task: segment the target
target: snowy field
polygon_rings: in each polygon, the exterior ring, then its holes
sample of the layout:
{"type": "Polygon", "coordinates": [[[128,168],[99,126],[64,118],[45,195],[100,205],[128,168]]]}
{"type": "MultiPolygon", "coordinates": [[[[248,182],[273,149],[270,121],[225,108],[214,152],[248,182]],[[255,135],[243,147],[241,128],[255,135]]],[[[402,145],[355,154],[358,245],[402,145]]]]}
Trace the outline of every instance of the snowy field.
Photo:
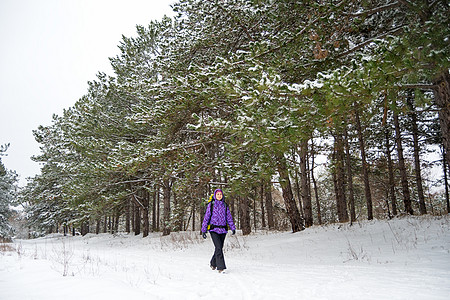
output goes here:
{"type": "Polygon", "coordinates": [[[125,234],[113,235],[106,234],[69,237],[53,235],[33,240],[18,240],[11,244],[0,244],[0,300],[53,299],[134,299],[347,299],[450,299],[450,216],[440,217],[408,217],[386,221],[365,221],[355,224],[316,226],[297,233],[260,231],[245,237],[238,232],[235,236],[228,235],[225,248],[225,256],[228,269],[225,274],[219,274],[209,268],[209,260],[214,249],[210,238],[203,240],[197,232],[174,233],[167,237],[154,234],[147,238],[125,234]]]}

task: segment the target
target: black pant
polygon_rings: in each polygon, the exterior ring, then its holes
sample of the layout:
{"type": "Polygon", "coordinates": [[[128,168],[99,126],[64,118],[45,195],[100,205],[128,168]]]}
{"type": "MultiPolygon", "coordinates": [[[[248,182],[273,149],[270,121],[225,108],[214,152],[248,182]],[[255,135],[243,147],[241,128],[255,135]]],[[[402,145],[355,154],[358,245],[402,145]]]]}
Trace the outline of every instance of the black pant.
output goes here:
{"type": "Polygon", "coordinates": [[[226,268],[223,251],[223,247],[226,235],[226,233],[222,234],[218,234],[214,232],[210,232],[210,235],[214,244],[215,248],[214,254],[211,260],[210,264],[212,267],[216,267],[218,270],[222,270],[226,269],[226,268]]]}

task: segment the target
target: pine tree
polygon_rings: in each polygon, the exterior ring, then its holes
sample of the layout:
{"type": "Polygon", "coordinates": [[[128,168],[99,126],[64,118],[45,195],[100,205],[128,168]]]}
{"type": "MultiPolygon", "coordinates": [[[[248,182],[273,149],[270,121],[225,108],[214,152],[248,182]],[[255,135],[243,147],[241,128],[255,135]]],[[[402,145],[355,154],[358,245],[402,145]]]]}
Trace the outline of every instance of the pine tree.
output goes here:
{"type": "Polygon", "coordinates": [[[9,219],[11,217],[12,213],[10,206],[15,203],[16,191],[17,174],[14,172],[7,169],[6,168],[1,159],[5,154],[10,144],[0,146],[0,239],[8,241],[12,238],[14,231],[9,219]]]}

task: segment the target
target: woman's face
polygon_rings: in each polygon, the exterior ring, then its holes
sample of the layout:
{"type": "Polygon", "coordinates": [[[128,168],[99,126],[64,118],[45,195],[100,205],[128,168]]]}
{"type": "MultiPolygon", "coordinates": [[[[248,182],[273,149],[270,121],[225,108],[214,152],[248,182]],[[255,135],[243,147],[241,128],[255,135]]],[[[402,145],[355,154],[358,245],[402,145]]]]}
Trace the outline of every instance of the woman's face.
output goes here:
{"type": "Polygon", "coordinates": [[[222,200],[223,196],[222,192],[221,191],[217,191],[219,192],[216,192],[216,199],[218,200],[222,200]]]}

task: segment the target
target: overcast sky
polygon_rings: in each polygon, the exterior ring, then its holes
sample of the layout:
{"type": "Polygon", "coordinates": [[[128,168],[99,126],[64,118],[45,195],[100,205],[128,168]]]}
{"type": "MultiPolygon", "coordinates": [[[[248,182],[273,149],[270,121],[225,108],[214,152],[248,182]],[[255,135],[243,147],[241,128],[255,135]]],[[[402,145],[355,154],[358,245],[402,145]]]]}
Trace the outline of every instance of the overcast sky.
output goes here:
{"type": "Polygon", "coordinates": [[[108,58],[120,54],[118,47],[122,36],[136,36],[136,25],[147,25],[152,20],[160,20],[165,14],[171,16],[172,12],[170,5],[176,0],[130,0],[124,1],[106,0],[0,0],[0,145],[11,143],[7,152],[8,156],[1,158],[7,169],[14,170],[19,174],[21,187],[26,183],[26,178],[38,174],[41,166],[30,160],[31,156],[39,154],[39,145],[34,139],[32,131],[40,125],[50,125],[53,114],[61,115],[64,109],[70,107],[87,92],[87,82],[96,79],[96,75],[99,71],[113,75],[108,58]]]}

